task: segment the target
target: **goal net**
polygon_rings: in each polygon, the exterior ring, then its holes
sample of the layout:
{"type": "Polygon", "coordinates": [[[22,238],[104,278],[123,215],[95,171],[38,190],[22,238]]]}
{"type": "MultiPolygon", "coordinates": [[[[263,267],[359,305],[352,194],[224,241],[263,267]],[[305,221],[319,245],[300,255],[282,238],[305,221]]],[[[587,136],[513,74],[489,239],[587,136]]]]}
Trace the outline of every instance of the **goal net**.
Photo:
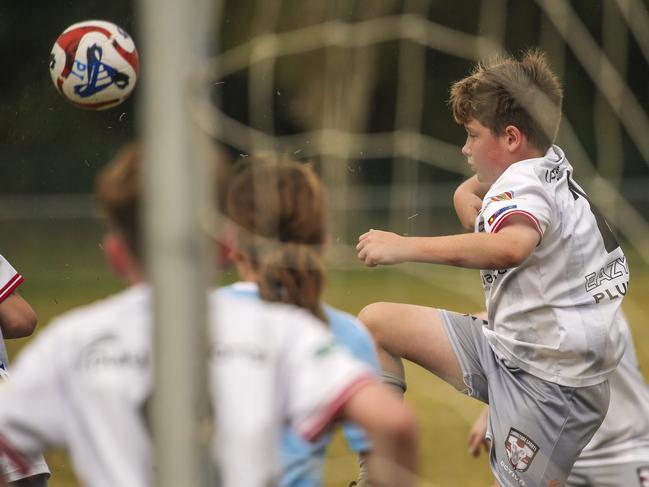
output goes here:
{"type": "MultiPolygon", "coordinates": [[[[353,313],[369,302],[386,299],[438,306],[468,312],[479,311],[483,305],[479,280],[473,272],[410,264],[387,270],[367,270],[356,260],[356,237],[370,228],[382,228],[409,235],[437,235],[461,231],[451,205],[454,188],[470,174],[460,150],[465,131],[453,122],[447,103],[449,84],[467,74],[477,61],[501,53],[516,53],[536,45],[545,51],[552,67],[562,79],[565,92],[564,113],[558,140],[575,168],[575,175],[619,235],[642,275],[649,264],[649,204],[645,189],[649,151],[649,123],[647,95],[649,52],[649,8],[642,0],[571,2],[567,0],[477,1],[392,0],[327,2],[320,0],[260,0],[248,2],[223,2],[214,24],[219,40],[219,53],[192,74],[187,97],[192,122],[212,137],[231,161],[261,152],[273,152],[314,163],[329,191],[331,247],[327,257],[331,272],[328,299],[353,313]]],[[[473,460],[466,452],[466,434],[480,407],[416,369],[408,370],[411,391],[406,398],[419,412],[424,446],[422,475],[430,485],[482,485],[490,480],[486,463],[473,460]]],[[[329,459],[327,485],[340,485],[354,468],[353,459],[338,445],[329,459]]],[[[632,322],[647,319],[649,308],[631,293],[624,303],[632,322]]]]}

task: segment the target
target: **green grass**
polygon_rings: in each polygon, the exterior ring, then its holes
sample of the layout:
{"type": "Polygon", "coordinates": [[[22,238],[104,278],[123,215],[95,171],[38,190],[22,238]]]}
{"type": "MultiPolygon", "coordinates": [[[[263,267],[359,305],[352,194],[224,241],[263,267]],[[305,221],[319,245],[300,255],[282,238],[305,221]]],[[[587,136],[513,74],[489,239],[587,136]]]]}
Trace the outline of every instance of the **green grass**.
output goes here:
{"type": "MultiPolygon", "coordinates": [[[[11,238],[5,236],[0,243],[1,252],[27,277],[21,291],[38,312],[42,330],[52,317],[74,307],[100,298],[121,288],[122,284],[104,265],[100,244],[102,232],[100,223],[90,220],[69,222],[41,221],[33,223],[9,222],[5,228],[11,228],[11,238]]],[[[462,395],[418,367],[409,365],[407,369],[409,389],[405,401],[415,409],[419,423],[422,447],[421,462],[421,485],[467,487],[490,485],[490,475],[485,459],[475,460],[467,453],[466,438],[470,424],[482,405],[462,395]]],[[[439,266],[410,265],[397,268],[365,269],[358,264],[351,264],[345,269],[332,270],[328,275],[327,302],[355,314],[365,305],[377,301],[395,301],[434,306],[459,311],[477,311],[483,307],[481,288],[475,272],[439,266]]],[[[649,365],[649,330],[649,300],[645,298],[649,280],[649,269],[630,255],[632,276],[630,290],[624,304],[631,323],[640,362],[645,368],[649,365]]],[[[346,486],[356,473],[356,459],[347,449],[342,438],[338,433],[327,462],[325,485],[333,487],[346,486]]],[[[53,472],[50,487],[71,487],[79,485],[64,452],[53,451],[47,457],[53,472]]],[[[9,340],[8,347],[13,356],[27,340],[9,340]]],[[[221,276],[225,280],[233,280],[233,272],[221,276]]]]}

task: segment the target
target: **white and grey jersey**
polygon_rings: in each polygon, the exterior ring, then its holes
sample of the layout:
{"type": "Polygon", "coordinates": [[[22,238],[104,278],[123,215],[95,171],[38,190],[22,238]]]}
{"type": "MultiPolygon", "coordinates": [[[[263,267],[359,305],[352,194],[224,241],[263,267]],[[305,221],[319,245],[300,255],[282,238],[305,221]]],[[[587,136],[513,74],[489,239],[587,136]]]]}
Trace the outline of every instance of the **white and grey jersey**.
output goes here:
{"type": "Polygon", "coordinates": [[[610,392],[610,402],[608,411],[604,421],[588,445],[584,448],[574,467],[576,469],[597,467],[605,465],[618,464],[640,461],[649,465],[649,389],[644,381],[640,371],[632,341],[627,346],[623,358],[614,372],[609,376],[610,392]]]}
{"type": "Polygon", "coordinates": [[[7,298],[24,280],[23,276],[19,273],[14,268],[4,257],[0,255],[0,302],[7,298]]]}
{"type": "Polygon", "coordinates": [[[604,381],[620,360],[626,343],[625,329],[617,312],[628,287],[629,270],[625,256],[608,226],[582,189],[573,179],[573,169],[560,148],[552,146],[544,157],[520,161],[511,165],[491,187],[485,197],[474,230],[492,233],[498,232],[509,218],[516,215],[528,218],[541,236],[540,242],[530,257],[518,267],[504,270],[481,270],[490,326],[484,332],[495,353],[509,362],[540,378],[562,385],[577,387],[592,385],[604,381]]]}
{"type": "MultiPolygon", "coordinates": [[[[68,450],[82,484],[94,487],[142,487],[152,485],[151,441],[146,419],[147,404],[151,393],[152,361],[151,293],[147,285],[139,284],[109,298],[65,314],[47,327],[19,356],[12,373],[12,380],[0,388],[0,446],[20,455],[40,451],[47,446],[62,446],[68,450]]],[[[327,329],[311,315],[291,306],[232,298],[216,292],[209,297],[211,331],[210,390],[215,403],[217,436],[214,440],[213,451],[225,486],[262,487],[273,484],[280,474],[279,436],[283,425],[291,424],[307,438],[317,434],[328,424],[349,395],[372,379],[370,370],[337,347],[327,329]]]]}
{"type": "MultiPolygon", "coordinates": [[[[29,476],[41,474],[49,474],[49,469],[43,457],[40,453],[35,453],[28,461],[28,472],[24,473],[14,465],[9,462],[4,458],[0,458],[0,469],[3,473],[8,481],[13,482],[29,476]]],[[[7,259],[0,255],[0,303],[12,294],[24,281],[23,276],[9,263],[7,259]]],[[[9,364],[8,356],[1,329],[0,331],[0,383],[8,379],[9,375],[8,370],[9,364]]]]}
{"type": "MultiPolygon", "coordinates": [[[[24,279],[4,257],[0,254],[0,303],[2,302],[14,292],[24,279]]],[[[0,329],[0,381],[5,380],[8,376],[8,357],[2,333],[0,329]]]]}
{"type": "Polygon", "coordinates": [[[210,364],[212,389],[216,393],[218,442],[214,446],[221,467],[222,485],[244,487],[275,485],[282,474],[279,455],[280,435],[283,428],[289,425],[306,440],[313,440],[326,428],[343,404],[357,389],[374,380],[371,368],[362,362],[355,360],[337,344],[327,328],[310,314],[293,306],[254,301],[244,296],[233,296],[231,292],[218,290],[209,297],[217,322],[214,360],[210,364]]]}

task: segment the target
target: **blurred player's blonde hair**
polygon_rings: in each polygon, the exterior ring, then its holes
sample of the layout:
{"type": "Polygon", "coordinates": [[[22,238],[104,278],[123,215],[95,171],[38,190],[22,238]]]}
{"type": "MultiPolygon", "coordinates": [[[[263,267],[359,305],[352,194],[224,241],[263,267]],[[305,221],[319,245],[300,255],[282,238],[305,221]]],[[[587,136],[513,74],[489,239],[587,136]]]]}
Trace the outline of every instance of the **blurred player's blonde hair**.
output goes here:
{"type": "Polygon", "coordinates": [[[533,49],[526,52],[518,59],[511,57],[499,57],[485,63],[479,63],[470,75],[454,83],[451,88],[450,101],[455,121],[461,124],[468,124],[473,118],[499,136],[508,125],[515,125],[536,148],[545,152],[555,140],[560,125],[563,94],[558,78],[549,67],[544,54],[539,50],[533,49]]]}
{"type": "Polygon", "coordinates": [[[95,187],[95,194],[100,211],[108,220],[110,227],[121,235],[130,250],[136,257],[140,257],[140,237],[139,216],[141,156],[138,143],[130,143],[120,150],[113,160],[103,167],[96,178],[95,187]]]}
{"type": "Polygon", "coordinates": [[[307,309],[321,320],[326,321],[320,300],[324,285],[322,252],[326,239],[325,210],[325,192],[317,176],[309,167],[294,161],[259,156],[247,159],[245,167],[233,180],[227,197],[227,214],[236,227],[238,248],[247,258],[258,275],[261,296],[266,300],[291,303],[307,309]]]}

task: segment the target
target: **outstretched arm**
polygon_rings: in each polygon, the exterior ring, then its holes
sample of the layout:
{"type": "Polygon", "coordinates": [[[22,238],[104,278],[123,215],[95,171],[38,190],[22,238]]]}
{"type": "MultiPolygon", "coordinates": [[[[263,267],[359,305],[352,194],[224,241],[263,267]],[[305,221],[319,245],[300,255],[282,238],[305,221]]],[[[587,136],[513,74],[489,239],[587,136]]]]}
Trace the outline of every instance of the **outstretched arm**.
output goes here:
{"type": "Polygon", "coordinates": [[[28,336],[32,334],[37,324],[37,317],[34,311],[27,301],[15,291],[0,303],[0,327],[4,338],[20,338],[28,336]]]}
{"type": "Polygon", "coordinates": [[[408,262],[419,262],[451,265],[461,267],[481,269],[507,269],[518,266],[529,257],[540,240],[540,236],[535,226],[527,217],[515,215],[508,219],[498,233],[474,233],[435,237],[404,237],[394,233],[376,230],[371,230],[360,236],[357,248],[358,256],[367,266],[386,265],[408,262]]]}
{"type": "Polygon", "coordinates": [[[454,194],[453,201],[455,210],[462,225],[468,230],[473,231],[475,220],[481,208],[483,199],[490,186],[478,181],[477,176],[473,176],[459,185],[454,194]]]}

